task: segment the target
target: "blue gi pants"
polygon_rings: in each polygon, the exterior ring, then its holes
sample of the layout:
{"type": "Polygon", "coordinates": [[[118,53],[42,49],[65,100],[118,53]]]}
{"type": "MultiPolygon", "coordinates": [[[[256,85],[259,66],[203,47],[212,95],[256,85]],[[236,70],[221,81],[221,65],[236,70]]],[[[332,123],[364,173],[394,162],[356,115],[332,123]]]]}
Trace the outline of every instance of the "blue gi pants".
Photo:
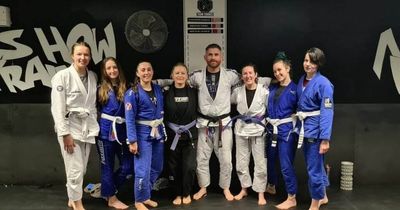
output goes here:
{"type": "Polygon", "coordinates": [[[278,143],[279,157],[281,170],[282,174],[285,184],[287,193],[291,195],[295,195],[297,192],[297,181],[294,166],[294,160],[297,147],[297,142],[294,137],[296,136],[292,134],[291,133],[289,141],[279,141],[278,143]]]}
{"type": "Polygon", "coordinates": [[[135,202],[143,202],[150,199],[152,187],[158,177],[161,173],[163,168],[164,150],[164,142],[161,140],[150,139],[148,140],[141,140],[137,141],[138,145],[138,150],[139,154],[134,156],[135,179],[134,188],[135,198],[135,202]]]}
{"type": "Polygon", "coordinates": [[[291,133],[289,141],[285,141],[279,140],[276,147],[272,147],[270,141],[267,147],[267,158],[268,184],[278,185],[278,177],[276,171],[276,163],[278,157],[279,159],[281,172],[285,183],[287,193],[294,196],[297,192],[297,181],[294,166],[293,167],[296,150],[297,142],[295,139],[295,135],[291,133]]]}
{"type": "Polygon", "coordinates": [[[324,167],[324,155],[319,153],[320,143],[321,145],[321,140],[317,139],[308,139],[304,138],[303,148],[306,165],[309,178],[308,183],[310,193],[312,199],[319,200],[324,198],[325,194],[325,188],[330,185],[324,167]]]}
{"type": "Polygon", "coordinates": [[[130,153],[126,144],[121,145],[114,141],[99,139],[96,144],[100,156],[101,164],[101,196],[105,197],[109,197],[115,195],[118,189],[128,178],[132,176],[133,170],[133,155],[130,153]],[[119,168],[114,172],[115,155],[119,161],[119,168]]]}

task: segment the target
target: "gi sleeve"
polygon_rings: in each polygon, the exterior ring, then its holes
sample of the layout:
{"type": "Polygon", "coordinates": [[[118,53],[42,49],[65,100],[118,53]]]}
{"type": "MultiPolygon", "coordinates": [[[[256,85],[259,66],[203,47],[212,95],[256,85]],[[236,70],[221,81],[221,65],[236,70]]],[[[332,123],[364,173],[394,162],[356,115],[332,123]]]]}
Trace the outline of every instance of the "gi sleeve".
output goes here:
{"type": "Polygon", "coordinates": [[[243,85],[243,81],[241,79],[241,74],[239,74],[236,70],[230,69],[229,70],[229,77],[230,75],[229,81],[231,82],[231,86],[232,88],[237,87],[243,85]]]}
{"type": "Polygon", "coordinates": [[[66,87],[63,75],[61,74],[57,74],[52,78],[51,82],[52,86],[51,95],[51,110],[52,114],[55,124],[55,130],[58,136],[64,136],[70,134],[70,129],[69,124],[66,107],[66,87]]]}
{"type": "Polygon", "coordinates": [[[232,92],[230,100],[231,100],[231,104],[237,104],[237,97],[239,96],[237,96],[239,88],[235,88],[232,92]]]}
{"type": "Polygon", "coordinates": [[[192,72],[191,72],[189,76],[188,82],[191,87],[198,89],[200,85],[201,81],[200,75],[201,77],[202,75],[203,74],[201,70],[197,70],[192,72]]]}
{"type": "Polygon", "coordinates": [[[334,112],[333,97],[333,85],[329,83],[331,82],[326,81],[328,82],[323,84],[320,87],[319,93],[322,100],[321,99],[320,112],[320,133],[319,138],[323,140],[330,140],[332,131],[333,117],[334,112]]]}
{"type": "Polygon", "coordinates": [[[258,84],[261,84],[265,87],[269,87],[270,84],[272,80],[272,78],[268,77],[258,77],[258,84]]]}
{"type": "Polygon", "coordinates": [[[127,142],[128,144],[133,143],[137,141],[136,119],[137,110],[137,106],[138,102],[136,100],[136,96],[135,92],[131,89],[129,89],[126,93],[124,98],[125,112],[125,116],[127,132],[127,142]]]}
{"type": "Polygon", "coordinates": [[[152,83],[155,84],[156,84],[163,88],[165,87],[173,84],[173,80],[171,79],[155,79],[157,80],[153,80],[152,83]]]}

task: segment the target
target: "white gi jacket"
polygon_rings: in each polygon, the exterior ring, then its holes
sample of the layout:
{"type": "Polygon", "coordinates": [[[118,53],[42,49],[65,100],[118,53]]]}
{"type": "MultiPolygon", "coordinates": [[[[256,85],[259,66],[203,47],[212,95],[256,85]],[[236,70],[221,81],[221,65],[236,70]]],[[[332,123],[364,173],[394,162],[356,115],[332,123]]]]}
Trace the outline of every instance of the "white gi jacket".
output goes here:
{"type": "Polygon", "coordinates": [[[68,134],[72,135],[73,139],[88,143],[95,143],[95,136],[97,136],[99,132],[99,126],[97,121],[96,98],[96,94],[97,78],[94,72],[87,70],[88,87],[87,91],[76,70],[71,64],[71,66],[56,73],[51,81],[52,86],[51,97],[51,110],[55,124],[55,129],[58,136],[63,136],[68,134]]]}
{"type": "MultiPolygon", "coordinates": [[[[257,84],[257,86],[252,103],[249,108],[247,104],[246,91],[244,84],[234,89],[231,98],[232,103],[237,104],[237,110],[241,116],[243,115],[255,117],[256,115],[265,125],[265,117],[267,97],[270,91],[262,84],[257,84]]],[[[236,135],[243,136],[261,136],[263,133],[265,128],[259,124],[253,123],[248,124],[241,120],[242,119],[237,119],[234,131],[236,135]]]]}
{"type": "MultiPolygon", "coordinates": [[[[231,94],[231,89],[234,85],[238,84],[240,80],[240,76],[235,70],[227,69],[220,67],[220,71],[219,82],[217,92],[214,101],[211,97],[207,88],[206,81],[206,70],[198,70],[193,72],[190,76],[190,84],[198,89],[198,105],[200,113],[207,116],[214,117],[219,116],[225,114],[229,114],[231,110],[231,106],[229,98],[231,94]]],[[[206,119],[199,117],[197,123],[197,128],[206,127],[209,121],[206,119]]],[[[222,119],[222,124],[225,126],[230,120],[229,116],[222,119]]],[[[213,127],[218,126],[218,123],[211,123],[208,125],[213,127]]]]}

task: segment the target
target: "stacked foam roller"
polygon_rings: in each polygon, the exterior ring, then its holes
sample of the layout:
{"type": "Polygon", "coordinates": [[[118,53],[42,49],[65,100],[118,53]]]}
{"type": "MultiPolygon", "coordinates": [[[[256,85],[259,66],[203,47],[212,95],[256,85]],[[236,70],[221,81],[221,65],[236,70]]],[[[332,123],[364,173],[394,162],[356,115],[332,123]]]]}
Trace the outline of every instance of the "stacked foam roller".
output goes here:
{"type": "Polygon", "coordinates": [[[349,191],[353,189],[353,173],[354,163],[349,161],[342,161],[341,164],[341,174],[340,189],[349,191]]]}

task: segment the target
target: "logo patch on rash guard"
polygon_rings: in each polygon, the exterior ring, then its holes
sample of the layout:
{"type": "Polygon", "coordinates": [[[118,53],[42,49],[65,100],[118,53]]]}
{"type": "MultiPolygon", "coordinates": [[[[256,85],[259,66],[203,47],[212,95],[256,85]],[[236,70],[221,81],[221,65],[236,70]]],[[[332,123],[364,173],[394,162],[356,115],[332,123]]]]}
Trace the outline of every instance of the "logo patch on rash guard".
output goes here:
{"type": "Polygon", "coordinates": [[[331,98],[325,98],[324,100],[324,104],[325,108],[332,108],[332,104],[333,105],[331,100],[329,99],[331,98]]]}
{"type": "Polygon", "coordinates": [[[127,110],[131,110],[132,108],[132,107],[131,103],[126,103],[125,108],[127,110]]]}
{"type": "Polygon", "coordinates": [[[186,103],[190,100],[189,99],[188,97],[174,97],[175,101],[175,102],[180,103],[186,103]]]}
{"type": "Polygon", "coordinates": [[[63,87],[63,86],[60,85],[56,87],[57,91],[61,92],[61,90],[62,92],[64,88],[63,87]]]}

